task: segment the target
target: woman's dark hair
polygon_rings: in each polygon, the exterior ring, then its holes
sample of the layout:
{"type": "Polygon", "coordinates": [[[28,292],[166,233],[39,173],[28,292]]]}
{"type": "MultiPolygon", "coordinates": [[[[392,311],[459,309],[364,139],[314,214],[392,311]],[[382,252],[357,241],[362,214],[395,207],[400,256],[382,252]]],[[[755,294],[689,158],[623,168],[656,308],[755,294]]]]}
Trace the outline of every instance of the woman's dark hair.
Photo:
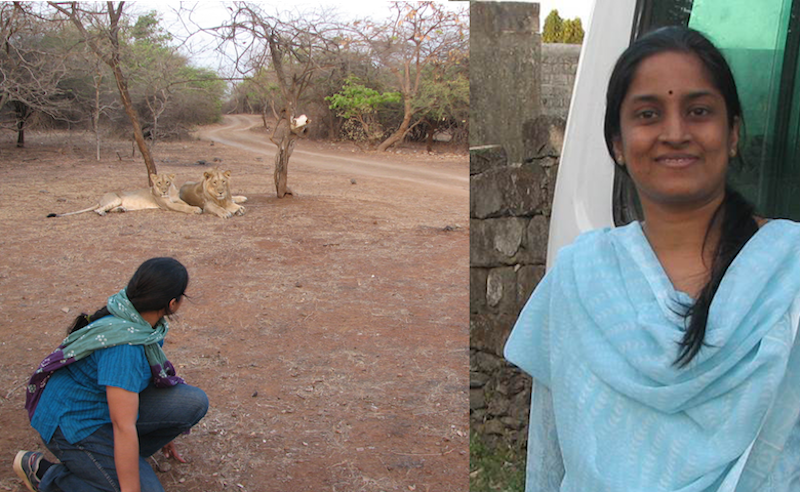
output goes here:
{"type": "MultiPolygon", "coordinates": [[[[168,304],[174,299],[180,301],[185,294],[189,279],[187,269],[176,259],[164,257],[150,258],[139,266],[126,287],[126,294],[134,308],[140,313],[151,311],[165,310],[167,315],[173,314],[168,304]]],[[[66,332],[70,334],[86,326],[93,321],[109,315],[108,307],[104,306],[90,316],[84,313],[78,316],[66,332]]]]}
{"type": "MultiPolygon", "coordinates": [[[[621,137],[620,108],[641,62],[651,56],[666,52],[686,53],[696,56],[702,63],[716,89],[720,92],[725,102],[729,129],[734,132],[736,120],[742,122],[742,110],[735,81],[729,65],[720,51],[702,34],[690,28],[679,26],[662,27],[645,35],[629,46],[619,58],[612,72],[606,95],[606,110],[604,124],[604,136],[609,153],[616,162],[613,143],[621,137]]],[[[711,302],[726,271],[744,245],[758,229],[754,216],[754,207],[730,186],[726,186],[723,202],[711,218],[706,233],[706,242],[713,227],[720,224],[720,235],[710,270],[710,279],[700,292],[694,304],[686,307],[684,315],[689,324],[679,345],[679,354],[674,364],[685,367],[697,354],[703,345],[711,302]]]]}

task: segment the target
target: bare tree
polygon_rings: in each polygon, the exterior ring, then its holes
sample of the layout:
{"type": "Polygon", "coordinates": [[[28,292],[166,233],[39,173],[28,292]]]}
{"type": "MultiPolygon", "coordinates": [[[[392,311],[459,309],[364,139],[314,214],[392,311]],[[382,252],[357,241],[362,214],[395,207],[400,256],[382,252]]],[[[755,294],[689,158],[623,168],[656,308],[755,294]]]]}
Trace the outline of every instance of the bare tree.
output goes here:
{"type": "Polygon", "coordinates": [[[176,72],[183,66],[178,63],[184,60],[168,59],[161,57],[150,62],[147,70],[142,70],[138,77],[138,84],[142,91],[141,97],[144,101],[150,116],[149,128],[151,145],[155,146],[162,131],[160,124],[161,117],[169,107],[173,94],[173,84],[175,84],[176,72]]]}
{"type": "Polygon", "coordinates": [[[24,133],[30,117],[37,111],[57,117],[64,104],[63,93],[59,87],[59,83],[67,73],[64,61],[67,48],[44,42],[51,34],[52,26],[32,10],[32,5],[20,2],[0,3],[0,41],[3,45],[0,49],[0,108],[10,103],[15,116],[14,127],[18,134],[17,147],[24,147],[24,133]]]}
{"type": "Polygon", "coordinates": [[[237,105],[241,104],[241,111],[252,113],[258,112],[261,114],[263,123],[265,129],[269,129],[268,120],[270,113],[278,120],[280,114],[276,108],[276,103],[280,104],[282,97],[279,86],[277,84],[274,73],[264,68],[257,71],[254,75],[247,77],[239,84],[234,89],[234,97],[237,105]]]}
{"type": "Polygon", "coordinates": [[[94,93],[94,98],[91,113],[91,117],[92,129],[95,135],[96,151],[96,160],[100,162],[100,151],[101,145],[100,132],[100,128],[99,124],[101,116],[107,112],[118,108],[118,103],[114,102],[110,103],[105,102],[102,97],[103,93],[103,81],[105,76],[103,73],[101,63],[99,59],[95,58],[94,72],[92,78],[94,93]]]}
{"type": "Polygon", "coordinates": [[[65,23],[61,20],[60,41],[79,48],[71,50],[72,55],[67,61],[68,73],[60,85],[64,91],[70,95],[72,105],[69,114],[71,120],[88,122],[89,126],[95,137],[96,160],[100,161],[101,139],[101,132],[100,119],[104,117],[111,117],[112,113],[122,109],[117,89],[108,67],[91,50],[71,23],[65,23]]]}
{"type": "Polygon", "coordinates": [[[159,18],[155,11],[139,16],[133,30],[133,42],[130,47],[131,56],[130,63],[137,67],[136,72],[130,75],[134,88],[134,97],[144,101],[150,118],[149,128],[151,148],[154,148],[162,134],[161,118],[170,107],[176,88],[187,82],[188,75],[185,69],[187,62],[186,58],[177,53],[177,49],[167,44],[173,37],[164,31],[159,24],[159,18]]]}
{"type": "Polygon", "coordinates": [[[144,159],[148,175],[148,186],[150,183],[150,175],[157,174],[156,166],[150,151],[144,139],[138,115],[130,97],[127,79],[122,70],[120,58],[121,52],[119,33],[121,27],[120,23],[125,2],[119,2],[115,7],[114,2],[107,1],[105,10],[90,10],[83,7],[94,5],[77,2],[47,2],[66,17],[76,27],[92,50],[100,59],[110,67],[113,72],[122,103],[126,113],[131,122],[135,141],[144,159]],[[87,29],[85,23],[92,24],[92,33],[87,29]],[[107,24],[101,20],[107,16],[107,24]]]}
{"type": "Polygon", "coordinates": [[[281,198],[292,192],[287,185],[288,163],[297,139],[308,134],[308,121],[304,116],[297,114],[303,95],[318,76],[327,69],[330,58],[323,55],[339,50],[335,37],[338,31],[324,11],[307,12],[303,14],[284,12],[279,15],[267,13],[256,4],[242,2],[236,4],[230,24],[218,29],[224,40],[233,41],[235,47],[240,48],[235,42],[244,40],[245,48],[237,58],[236,65],[240,73],[256,72],[267,67],[273,71],[282,99],[282,107],[278,114],[279,120],[270,140],[278,146],[275,161],[275,183],[277,196],[281,198]]]}
{"type": "Polygon", "coordinates": [[[378,146],[378,151],[384,151],[402,140],[411,129],[423,120],[418,119],[412,123],[416,115],[426,109],[419,99],[426,70],[434,63],[442,64],[457,63],[468,53],[468,22],[465,8],[458,11],[451,10],[447,7],[433,2],[394,2],[391,6],[393,16],[387,23],[377,24],[370,21],[362,21],[355,32],[356,36],[369,46],[372,52],[382,65],[389,68],[394,76],[396,86],[403,96],[403,118],[398,128],[378,146]]]}

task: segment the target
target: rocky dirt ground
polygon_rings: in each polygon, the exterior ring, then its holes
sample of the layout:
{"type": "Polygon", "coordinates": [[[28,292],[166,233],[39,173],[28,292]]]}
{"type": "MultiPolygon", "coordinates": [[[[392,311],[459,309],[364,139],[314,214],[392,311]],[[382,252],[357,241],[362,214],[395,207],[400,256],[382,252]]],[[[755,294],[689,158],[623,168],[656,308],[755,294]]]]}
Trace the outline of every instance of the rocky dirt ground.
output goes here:
{"type": "MultiPolygon", "coordinates": [[[[24,491],[10,464],[17,449],[44,449],[23,410],[24,385],[36,364],[60,342],[69,323],[79,312],[97,310],[109,295],[120,289],[143,259],[173,255],[190,269],[189,299],[173,323],[164,350],[186,380],[205,389],[212,401],[209,413],[190,435],[178,438],[178,448],[190,462],[183,464],[157,456],[161,480],[167,491],[468,491],[468,160],[465,152],[429,154],[411,146],[389,155],[355,152],[347,145],[301,141],[289,166],[289,184],[296,196],[278,200],[274,193],[271,145],[260,148],[228,146],[203,140],[157,144],[155,151],[159,172],[177,173],[179,182],[199,179],[212,164],[232,171],[232,192],[249,197],[246,215],[229,219],[152,210],[99,216],[93,213],[61,218],[45,218],[46,214],[86,208],[107,191],[144,187],[147,178],[142,160],[131,157],[131,142],[105,142],[101,161],[96,161],[89,134],[29,133],[25,150],[14,147],[12,134],[0,135],[0,452],[0,491],[24,491]],[[452,178],[452,184],[427,186],[424,176],[431,171],[452,178]],[[407,175],[384,176],[369,164],[407,170],[407,175]],[[354,161],[345,167],[315,167],[315,162],[354,161]]],[[[247,136],[257,141],[264,135],[249,129],[247,136]]]]}

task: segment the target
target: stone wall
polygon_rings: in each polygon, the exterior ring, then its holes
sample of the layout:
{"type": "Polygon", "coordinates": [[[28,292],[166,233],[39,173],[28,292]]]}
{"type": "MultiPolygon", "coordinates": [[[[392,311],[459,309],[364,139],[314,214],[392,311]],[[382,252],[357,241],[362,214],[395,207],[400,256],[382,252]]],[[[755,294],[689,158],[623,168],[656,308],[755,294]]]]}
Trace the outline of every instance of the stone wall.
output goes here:
{"type": "Polygon", "coordinates": [[[565,44],[548,44],[542,44],[541,53],[540,75],[541,81],[541,105],[543,114],[558,116],[566,119],[568,112],[580,54],[581,45],[565,44]]]}
{"type": "Polygon", "coordinates": [[[544,275],[550,211],[560,150],[563,142],[564,122],[562,118],[543,115],[527,122],[523,127],[522,145],[524,158],[521,163],[514,163],[501,146],[474,147],[470,152],[470,425],[490,445],[506,444],[520,446],[525,445],[527,420],[531,388],[531,380],[503,359],[503,347],[518,314],[535,286],[544,275]]]}
{"type": "Polygon", "coordinates": [[[470,146],[493,144],[503,145],[513,162],[519,162],[521,158],[521,129],[524,122],[541,112],[539,72],[537,68],[540,58],[541,41],[539,31],[539,5],[534,3],[477,1],[470,4],[470,146]]]}
{"type": "Polygon", "coordinates": [[[472,2],[471,6],[470,151],[470,426],[489,446],[508,445],[521,448],[526,444],[531,380],[503,359],[503,347],[517,316],[535,286],[544,275],[550,212],[567,111],[580,49],[576,46],[540,45],[538,4],[503,2],[472,2]]]}

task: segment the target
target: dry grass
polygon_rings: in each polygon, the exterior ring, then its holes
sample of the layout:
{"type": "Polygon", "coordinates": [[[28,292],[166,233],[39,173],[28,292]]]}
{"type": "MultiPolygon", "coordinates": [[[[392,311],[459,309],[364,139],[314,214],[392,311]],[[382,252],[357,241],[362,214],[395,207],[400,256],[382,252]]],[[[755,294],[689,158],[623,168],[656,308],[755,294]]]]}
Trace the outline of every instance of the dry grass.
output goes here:
{"type": "MultiPolygon", "coordinates": [[[[208,415],[190,435],[179,439],[178,447],[192,462],[186,466],[171,462],[160,478],[169,491],[460,491],[467,490],[468,238],[467,197],[438,194],[401,180],[359,177],[353,186],[349,176],[290,163],[289,181],[298,196],[282,200],[274,198],[270,156],[201,142],[162,144],[157,148],[158,171],[178,173],[178,181],[197,179],[203,169],[194,162],[216,158],[233,171],[233,193],[248,195],[247,215],[226,220],[153,210],[99,217],[93,214],[45,220],[46,213],[87,207],[104,192],[143,186],[145,175],[141,162],[116,158],[130,154],[129,142],[109,144],[100,163],[93,160],[89,135],[28,134],[28,149],[19,150],[0,138],[0,249],[0,429],[0,449],[6,450],[8,466],[0,467],[0,490],[23,491],[9,464],[16,449],[42,447],[22,410],[22,387],[35,364],[59,342],[70,319],[79,311],[96,309],[148,257],[162,255],[178,257],[191,271],[190,300],[173,323],[165,349],[183,377],[207,391],[212,405],[208,415]]],[[[374,156],[413,166],[467,169],[466,156],[428,162],[421,156],[374,156]]],[[[333,145],[302,142],[298,149],[349,154],[333,145]]]]}

